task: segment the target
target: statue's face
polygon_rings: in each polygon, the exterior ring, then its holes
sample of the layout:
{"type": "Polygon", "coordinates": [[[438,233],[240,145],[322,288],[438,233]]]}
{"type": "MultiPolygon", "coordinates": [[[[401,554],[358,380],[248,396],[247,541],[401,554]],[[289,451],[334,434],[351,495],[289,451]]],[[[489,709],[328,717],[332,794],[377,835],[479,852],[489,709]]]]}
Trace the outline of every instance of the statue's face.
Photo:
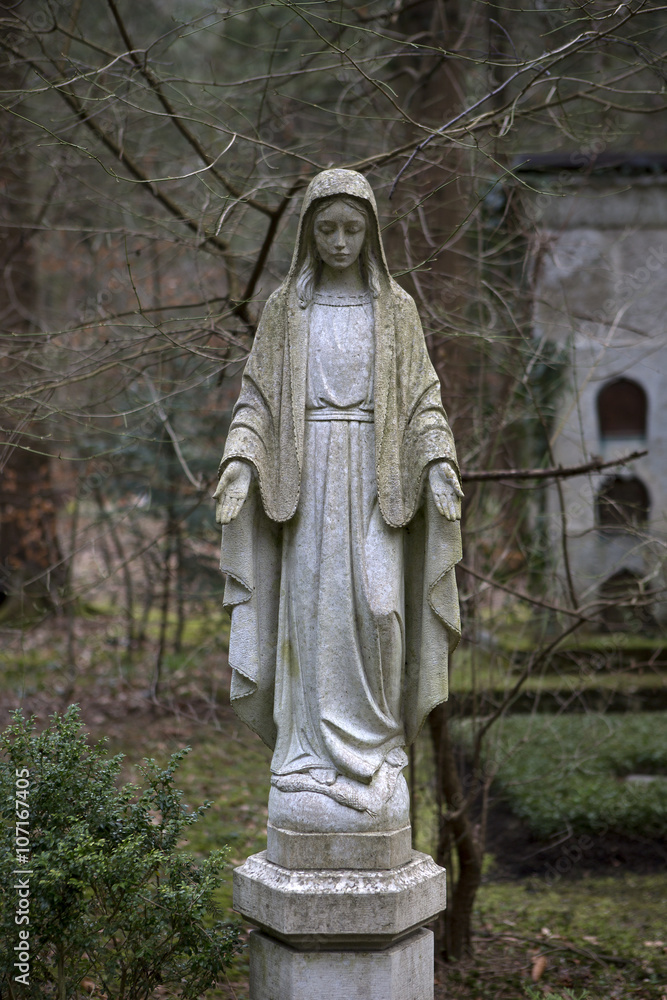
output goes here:
{"type": "Polygon", "coordinates": [[[314,237],[317,250],[324,264],[337,271],[342,271],[356,263],[364,243],[366,232],[366,221],[362,212],[356,210],[340,199],[336,199],[316,213],[314,224],[314,237]]]}

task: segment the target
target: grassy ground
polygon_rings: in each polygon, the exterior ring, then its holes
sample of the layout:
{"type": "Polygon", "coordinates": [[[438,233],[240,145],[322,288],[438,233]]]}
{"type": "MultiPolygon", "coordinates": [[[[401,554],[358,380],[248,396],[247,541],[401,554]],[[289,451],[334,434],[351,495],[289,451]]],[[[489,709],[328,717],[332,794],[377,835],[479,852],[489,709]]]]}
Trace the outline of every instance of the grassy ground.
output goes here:
{"type": "MultiPolygon", "coordinates": [[[[667,874],[633,875],[617,869],[609,876],[562,877],[555,872],[521,881],[495,880],[492,865],[479,893],[475,916],[475,956],[456,965],[437,967],[437,999],[478,1000],[514,1000],[529,996],[532,987],[535,996],[562,996],[565,989],[579,1000],[585,994],[591,1000],[667,1000],[667,938],[665,934],[664,901],[667,896],[667,874]],[[530,977],[541,955],[546,959],[546,968],[535,983],[530,977]]],[[[113,729],[113,749],[123,749],[132,761],[147,753],[162,757],[185,743],[194,748],[181,769],[178,784],[186,790],[192,805],[210,797],[214,803],[206,818],[191,831],[190,848],[201,853],[224,842],[232,844],[234,865],[264,848],[270,752],[228,709],[220,708],[216,722],[202,725],[186,717],[155,710],[148,719],[134,718],[96,727],[96,734],[113,729]]],[[[222,988],[208,996],[248,1000],[246,952],[240,953],[222,988]]],[[[219,898],[225,909],[231,905],[231,879],[219,898]]],[[[429,849],[429,825],[423,822],[420,847],[429,849]]],[[[244,927],[244,940],[250,928],[244,927]]]]}
{"type": "Polygon", "coordinates": [[[578,998],[584,990],[593,1000],[625,1000],[630,997],[645,1000],[660,1000],[667,995],[667,940],[665,935],[664,902],[667,891],[667,873],[639,876],[621,872],[613,876],[560,879],[553,885],[546,881],[502,882],[486,881],[479,893],[476,912],[476,958],[442,973],[451,993],[460,1000],[482,996],[486,1000],[523,995],[522,991],[530,984],[538,997],[570,989],[578,998]],[[540,956],[546,960],[544,971],[535,984],[530,976],[541,969],[540,956]]]}
{"type": "MultiPolygon", "coordinates": [[[[193,747],[176,780],[193,806],[208,798],[213,804],[205,819],[192,829],[189,847],[200,854],[222,843],[231,844],[233,864],[264,848],[270,752],[235,716],[225,701],[224,622],[214,611],[193,624],[187,652],[171,658],[164,671],[162,703],[154,705],[146,698],[154,657],[150,646],[133,665],[128,663],[117,639],[118,625],[106,617],[77,621],[74,662],[67,663],[67,624],[23,634],[5,632],[0,647],[0,708],[5,721],[8,709],[19,704],[42,718],[72,701],[80,701],[84,719],[94,738],[108,736],[111,750],[126,753],[126,777],[135,778],[134,765],[148,755],[164,761],[170,752],[185,745],[193,747]]],[[[583,873],[580,865],[565,877],[556,873],[520,880],[499,879],[490,865],[475,908],[475,955],[461,963],[436,968],[436,1000],[510,1000],[546,996],[594,1000],[667,1000],[667,940],[664,901],[667,896],[667,875],[663,872],[638,875],[616,867],[607,874],[583,873]]],[[[207,1000],[247,1000],[247,954],[242,951],[218,989],[209,993],[207,1000]]],[[[419,790],[418,848],[432,850],[434,818],[425,786],[419,790]]],[[[231,905],[231,874],[218,902],[226,909],[231,905]]],[[[426,760],[429,746],[422,743],[419,753],[426,760]]]]}

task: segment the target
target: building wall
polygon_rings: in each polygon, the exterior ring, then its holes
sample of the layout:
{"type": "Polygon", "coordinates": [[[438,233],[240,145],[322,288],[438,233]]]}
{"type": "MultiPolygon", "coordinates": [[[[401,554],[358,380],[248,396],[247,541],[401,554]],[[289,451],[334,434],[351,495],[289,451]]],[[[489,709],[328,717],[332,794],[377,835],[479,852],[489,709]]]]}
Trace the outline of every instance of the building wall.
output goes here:
{"type": "MultiPolygon", "coordinates": [[[[610,176],[571,179],[558,195],[545,193],[534,195],[535,239],[534,334],[537,339],[548,338],[561,346],[569,359],[567,385],[554,426],[552,443],[557,463],[574,466],[597,455],[609,459],[643,448],[649,453],[626,466],[561,482],[567,518],[568,555],[577,596],[583,602],[596,600],[603,582],[624,569],[634,574],[645,588],[666,587],[667,543],[667,177],[629,177],[616,173],[610,176]],[[622,377],[640,384],[648,398],[646,434],[601,437],[597,405],[600,389],[622,377]],[[596,496],[613,477],[640,479],[649,495],[648,522],[629,529],[601,530],[596,520],[596,496]]],[[[562,579],[564,567],[556,552],[560,529],[560,507],[556,489],[551,489],[548,501],[548,528],[552,539],[556,571],[562,579]]],[[[667,602],[664,597],[653,605],[655,620],[667,623],[667,602]]]]}

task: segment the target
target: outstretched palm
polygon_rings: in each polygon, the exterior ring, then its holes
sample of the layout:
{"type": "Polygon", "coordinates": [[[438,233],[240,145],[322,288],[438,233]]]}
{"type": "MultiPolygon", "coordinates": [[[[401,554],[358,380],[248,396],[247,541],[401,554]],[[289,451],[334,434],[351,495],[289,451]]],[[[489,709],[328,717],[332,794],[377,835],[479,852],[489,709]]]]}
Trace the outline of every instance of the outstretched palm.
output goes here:
{"type": "Polygon", "coordinates": [[[429,470],[429,482],[437,509],[444,517],[451,521],[460,520],[461,516],[461,499],[464,495],[459,483],[457,475],[453,467],[446,461],[441,461],[431,466],[429,470]]]}
{"type": "Polygon", "coordinates": [[[241,460],[233,460],[227,466],[221,477],[213,497],[216,501],[216,523],[225,525],[231,522],[239,513],[247,496],[252,477],[252,467],[248,462],[241,460]]]}

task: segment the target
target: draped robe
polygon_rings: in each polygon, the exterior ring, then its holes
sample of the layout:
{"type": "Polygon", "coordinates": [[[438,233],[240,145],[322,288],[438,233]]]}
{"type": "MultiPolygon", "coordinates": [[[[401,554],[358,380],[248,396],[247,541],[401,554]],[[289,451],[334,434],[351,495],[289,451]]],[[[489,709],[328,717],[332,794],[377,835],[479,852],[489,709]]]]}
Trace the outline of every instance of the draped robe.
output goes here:
{"type": "MultiPolygon", "coordinates": [[[[254,474],[250,493],[237,518],[223,528],[221,567],[227,576],[223,603],[231,610],[229,660],[232,671],[231,702],[241,718],[275,749],[274,773],[327,764],[342,774],[367,782],[393,747],[411,744],[431,709],[447,698],[447,661],[461,634],[454,566],[460,558],[460,523],[447,521],[437,510],[426,482],[429,465],[443,459],[457,469],[454,442],[441,401],[439,381],[428,356],[419,318],[412,298],[391,279],[384,261],[374,199],[366,180],[352,171],[330,170],[318,175],[306,194],[292,268],[285,283],[268,300],[248,360],[220,468],[237,457],[252,463],[254,474]],[[384,581],[401,602],[388,618],[402,616],[398,648],[394,636],[380,687],[390,691],[391,711],[371,692],[370,702],[388,722],[381,737],[360,726],[356,703],[345,709],[344,643],[351,633],[342,629],[340,647],[329,640],[295,661],[291,644],[322,612],[322,601],[334,604],[329,613],[335,616],[342,603],[360,604],[354,578],[320,582],[311,608],[301,599],[296,619],[286,627],[287,600],[293,574],[295,527],[306,506],[299,507],[304,481],[312,510],[313,489],[323,497],[336,460],[316,469],[310,423],[306,418],[311,310],[298,301],[295,279],[303,256],[305,222],[317,199],[339,194],[365,199],[375,222],[369,235],[381,266],[380,288],[372,303],[372,398],[367,401],[374,423],[358,423],[356,448],[366,456],[354,464],[352,491],[362,489],[363,531],[381,535],[380,552],[391,552],[384,581]],[[292,747],[297,714],[312,731],[308,749],[292,747]],[[308,705],[294,703],[304,679],[318,690],[308,705]],[[303,676],[296,686],[289,678],[296,662],[303,676]],[[320,697],[323,686],[329,691],[329,701],[320,697]],[[321,718],[311,719],[319,703],[321,718]]],[[[323,556],[327,545],[335,552],[339,535],[313,538],[323,556]]],[[[381,614],[370,642],[383,643],[381,614]]],[[[355,527],[356,537],[348,543],[358,548],[365,542],[355,527]]],[[[370,605],[379,596],[370,585],[370,605]]],[[[366,627],[357,623],[357,638],[366,627]]]]}

